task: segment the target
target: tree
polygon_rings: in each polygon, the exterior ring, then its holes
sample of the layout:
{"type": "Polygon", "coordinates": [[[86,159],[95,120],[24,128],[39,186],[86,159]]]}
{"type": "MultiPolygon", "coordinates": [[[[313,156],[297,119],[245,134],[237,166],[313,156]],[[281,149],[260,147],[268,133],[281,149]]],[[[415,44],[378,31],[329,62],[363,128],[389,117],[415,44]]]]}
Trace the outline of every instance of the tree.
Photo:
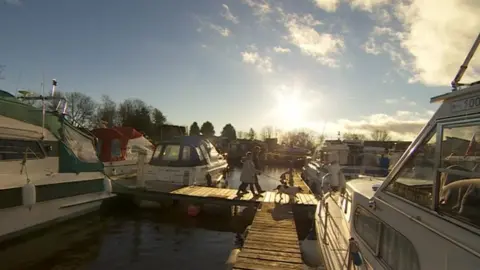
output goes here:
{"type": "Polygon", "coordinates": [[[295,146],[307,149],[313,149],[315,145],[315,138],[316,138],[313,132],[308,130],[300,130],[296,131],[290,131],[283,134],[282,139],[283,142],[290,146],[295,146]]]}
{"type": "Polygon", "coordinates": [[[205,136],[210,137],[215,135],[215,132],[214,127],[212,123],[208,121],[207,121],[203,123],[200,129],[201,133],[205,136]]]}
{"type": "Polygon", "coordinates": [[[348,140],[365,140],[366,138],[367,137],[363,134],[353,133],[351,133],[348,132],[343,134],[343,139],[348,140]]]}
{"type": "Polygon", "coordinates": [[[224,126],[221,133],[221,136],[229,138],[227,139],[229,140],[235,140],[237,137],[236,131],[234,127],[229,123],[224,126]]]}
{"type": "Polygon", "coordinates": [[[271,126],[266,126],[262,128],[261,132],[261,136],[262,140],[268,139],[272,138],[273,134],[273,127],[271,126]]]}
{"type": "Polygon", "coordinates": [[[391,138],[388,131],[387,130],[383,130],[377,129],[372,132],[371,135],[372,140],[377,141],[387,141],[391,140],[391,138]]]}
{"type": "Polygon", "coordinates": [[[150,135],[153,130],[153,123],[151,117],[152,112],[150,107],[146,105],[144,101],[137,99],[127,99],[121,103],[118,110],[119,114],[120,121],[122,126],[126,126],[134,128],[139,131],[145,134],[150,135]]]}
{"type": "Polygon", "coordinates": [[[73,125],[77,126],[90,127],[94,125],[95,110],[97,106],[96,102],[89,96],[79,92],[69,92],[64,94],[65,97],[68,103],[67,110],[68,115],[69,115],[73,125]]]}
{"type": "Polygon", "coordinates": [[[97,126],[103,126],[103,123],[105,123],[107,127],[112,127],[118,124],[119,120],[118,117],[117,106],[115,102],[107,95],[103,95],[102,98],[102,102],[100,106],[98,108],[96,114],[96,118],[97,126]]]}
{"type": "Polygon", "coordinates": [[[247,133],[247,138],[250,140],[255,140],[256,138],[256,134],[254,130],[252,129],[254,128],[250,128],[248,134],[247,133]]]}
{"type": "Polygon", "coordinates": [[[189,129],[189,135],[198,135],[196,136],[200,135],[200,129],[197,123],[198,122],[193,122],[189,129]]]}
{"type": "Polygon", "coordinates": [[[236,135],[237,139],[243,139],[247,136],[245,136],[245,132],[241,131],[237,131],[237,137],[236,135]]]}

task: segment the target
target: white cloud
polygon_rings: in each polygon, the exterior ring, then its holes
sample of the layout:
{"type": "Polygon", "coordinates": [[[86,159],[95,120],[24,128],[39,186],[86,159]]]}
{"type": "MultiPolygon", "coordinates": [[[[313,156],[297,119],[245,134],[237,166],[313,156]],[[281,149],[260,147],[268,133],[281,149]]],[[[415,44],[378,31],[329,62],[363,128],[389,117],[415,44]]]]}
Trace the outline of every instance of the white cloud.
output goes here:
{"type": "Polygon", "coordinates": [[[342,37],[327,33],[319,33],[314,27],[323,23],[314,18],[311,14],[300,16],[297,14],[282,14],[282,21],[288,33],[287,40],[291,43],[299,48],[305,54],[313,57],[322,64],[334,67],[338,67],[338,62],[336,57],[344,47],[344,42],[342,37]]]}
{"type": "MultiPolygon", "coordinates": [[[[401,44],[413,57],[414,79],[428,85],[447,85],[455,75],[470,49],[477,35],[480,28],[480,1],[450,0],[434,1],[414,0],[409,4],[396,4],[396,15],[404,25],[403,38],[401,44]]],[[[471,81],[480,76],[480,57],[475,57],[471,62],[463,81],[471,81]]]]}
{"type": "Polygon", "coordinates": [[[267,1],[263,0],[242,0],[242,1],[254,10],[254,14],[258,16],[263,16],[273,11],[267,1]]]}
{"type": "Polygon", "coordinates": [[[231,33],[231,32],[228,28],[224,27],[211,23],[209,23],[209,27],[217,32],[221,35],[225,37],[228,37],[231,33]]]}
{"type": "Polygon", "coordinates": [[[320,8],[328,12],[335,12],[338,7],[340,3],[340,0],[312,0],[318,8],[320,8]]]}
{"type": "Polygon", "coordinates": [[[263,72],[269,73],[273,71],[271,59],[270,57],[262,57],[256,52],[243,52],[241,53],[242,57],[242,60],[244,63],[256,65],[257,69],[263,72]]]}
{"type": "Polygon", "coordinates": [[[357,8],[363,10],[371,12],[376,8],[387,4],[391,1],[389,0],[350,0],[350,6],[355,9],[357,8]]]}
{"type": "Polygon", "coordinates": [[[340,119],[335,123],[329,124],[329,130],[333,130],[330,128],[337,128],[338,131],[345,132],[352,132],[364,134],[368,136],[375,130],[388,130],[393,139],[406,140],[410,140],[416,137],[416,136],[421,129],[428,121],[434,113],[433,111],[416,112],[412,111],[397,111],[394,115],[380,114],[374,114],[361,117],[360,120],[355,121],[346,119],[340,119]]]}
{"type": "Polygon", "coordinates": [[[402,106],[406,104],[407,105],[411,106],[415,106],[417,102],[409,100],[405,97],[402,97],[398,99],[386,99],[385,102],[387,104],[395,104],[400,103],[402,106]]]}
{"type": "Polygon", "coordinates": [[[230,21],[234,23],[234,24],[238,24],[239,22],[239,21],[238,17],[234,16],[231,12],[229,8],[226,4],[222,4],[222,6],[224,9],[221,14],[221,16],[225,18],[225,19],[230,21]]]}
{"type": "Polygon", "coordinates": [[[285,48],[278,46],[274,47],[273,50],[277,53],[288,53],[292,51],[288,48],[285,48]]]}

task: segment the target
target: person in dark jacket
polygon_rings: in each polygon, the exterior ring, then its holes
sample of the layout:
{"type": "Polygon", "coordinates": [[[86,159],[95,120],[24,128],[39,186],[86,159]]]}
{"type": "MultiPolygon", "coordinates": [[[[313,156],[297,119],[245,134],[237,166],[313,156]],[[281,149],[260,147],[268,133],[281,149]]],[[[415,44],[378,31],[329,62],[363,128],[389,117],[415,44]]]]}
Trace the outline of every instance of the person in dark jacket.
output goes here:
{"type": "MultiPolygon", "coordinates": [[[[260,171],[261,169],[261,168],[259,160],[260,147],[258,146],[257,145],[254,149],[253,156],[253,162],[257,171],[260,171]]],[[[265,192],[261,187],[259,184],[258,178],[258,174],[260,173],[256,173],[255,176],[255,184],[254,184],[258,194],[264,193],[265,192]]]]}
{"type": "Polygon", "coordinates": [[[379,165],[382,170],[383,175],[381,176],[387,176],[389,171],[390,161],[389,156],[388,158],[389,150],[386,148],[384,152],[381,156],[379,160],[379,165]]]}

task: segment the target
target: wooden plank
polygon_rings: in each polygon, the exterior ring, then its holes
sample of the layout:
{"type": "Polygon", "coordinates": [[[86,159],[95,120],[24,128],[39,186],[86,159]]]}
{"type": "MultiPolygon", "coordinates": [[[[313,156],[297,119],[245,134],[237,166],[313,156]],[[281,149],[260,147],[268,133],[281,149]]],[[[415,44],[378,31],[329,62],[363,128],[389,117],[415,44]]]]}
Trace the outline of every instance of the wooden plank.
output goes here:
{"type": "Polygon", "coordinates": [[[244,252],[257,254],[272,255],[285,257],[288,256],[297,259],[302,259],[302,254],[300,253],[281,252],[279,251],[272,251],[261,249],[249,248],[245,248],[245,247],[241,249],[241,252],[244,252]]]}
{"type": "Polygon", "coordinates": [[[279,262],[275,261],[259,260],[253,260],[249,258],[239,257],[235,265],[236,268],[251,269],[263,269],[268,270],[273,269],[277,270],[278,269],[303,269],[303,264],[291,263],[279,262]]]}
{"type": "Polygon", "coordinates": [[[190,193],[191,191],[195,190],[196,186],[189,186],[185,187],[175,190],[169,193],[175,194],[179,194],[186,195],[190,193]]]}
{"type": "Polygon", "coordinates": [[[271,238],[282,237],[283,239],[287,239],[298,242],[298,238],[296,232],[291,234],[279,234],[271,232],[254,231],[250,230],[249,229],[248,235],[252,235],[255,239],[262,238],[266,238],[264,237],[271,238]],[[258,236],[259,234],[260,236],[260,237],[258,236]]]}
{"type": "Polygon", "coordinates": [[[243,248],[254,249],[259,249],[267,251],[276,252],[285,252],[295,254],[301,254],[301,252],[299,246],[287,246],[289,247],[274,245],[276,246],[271,245],[267,245],[265,242],[261,242],[249,241],[250,242],[245,242],[243,248]]]}
{"type": "Polygon", "coordinates": [[[258,253],[253,251],[249,251],[241,250],[241,251],[238,256],[240,258],[247,258],[259,260],[264,260],[273,261],[284,262],[288,263],[303,264],[301,257],[294,257],[290,255],[292,254],[278,252],[278,253],[273,252],[269,252],[272,254],[258,253]]]}
{"type": "Polygon", "coordinates": [[[191,188],[183,190],[182,188],[181,193],[177,193],[183,195],[192,196],[192,194],[194,194],[199,191],[201,187],[199,186],[192,186],[191,188]]]}
{"type": "Polygon", "coordinates": [[[256,235],[252,235],[250,236],[250,232],[249,234],[250,238],[251,237],[258,241],[271,242],[292,246],[298,245],[299,243],[298,239],[294,238],[284,237],[281,236],[283,235],[269,236],[262,236],[258,234],[256,235]]]}

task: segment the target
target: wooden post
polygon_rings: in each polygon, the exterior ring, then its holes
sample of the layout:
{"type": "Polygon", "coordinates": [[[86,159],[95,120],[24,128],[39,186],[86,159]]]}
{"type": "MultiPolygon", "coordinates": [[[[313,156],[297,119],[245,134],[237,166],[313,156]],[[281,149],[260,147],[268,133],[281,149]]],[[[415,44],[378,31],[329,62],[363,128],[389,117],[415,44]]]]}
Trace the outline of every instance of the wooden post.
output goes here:
{"type": "Polygon", "coordinates": [[[146,153],[142,152],[139,152],[138,158],[137,169],[136,184],[136,188],[145,188],[144,171],[145,161],[146,157],[146,153]]]}

